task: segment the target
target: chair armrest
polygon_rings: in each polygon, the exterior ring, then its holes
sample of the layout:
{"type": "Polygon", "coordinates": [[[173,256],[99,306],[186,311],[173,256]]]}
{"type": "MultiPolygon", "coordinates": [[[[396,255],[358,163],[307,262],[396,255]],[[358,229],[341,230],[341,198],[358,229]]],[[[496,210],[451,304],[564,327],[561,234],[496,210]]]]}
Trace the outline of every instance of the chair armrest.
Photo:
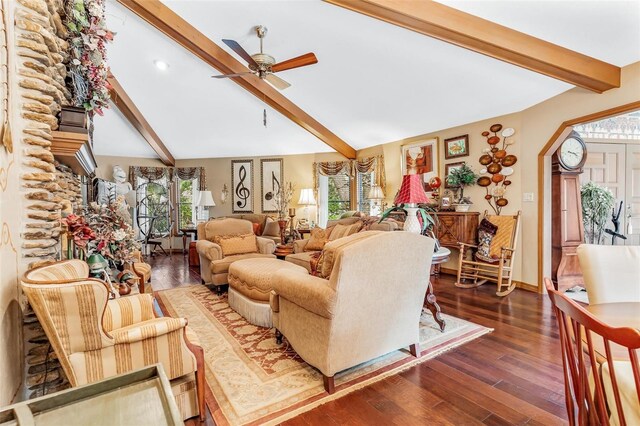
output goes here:
{"type": "MultiPolygon", "coordinates": [[[[305,309],[325,318],[330,319],[333,317],[335,305],[335,291],[329,287],[327,280],[310,275],[305,272],[279,271],[274,274],[272,282],[275,294],[305,309]]],[[[279,300],[277,305],[279,308],[279,300]]]]}
{"type": "Polygon", "coordinates": [[[301,240],[295,240],[293,244],[293,249],[294,253],[300,253],[304,252],[304,248],[305,248],[309,241],[309,239],[303,239],[301,240]]]}
{"type": "Polygon", "coordinates": [[[265,254],[273,254],[275,250],[275,242],[272,240],[267,238],[257,237],[257,243],[259,252],[265,254]]]}
{"type": "Polygon", "coordinates": [[[477,248],[479,247],[476,245],[460,242],[456,243],[459,245],[461,249],[466,247],[470,247],[477,248]]]}
{"type": "Polygon", "coordinates": [[[198,253],[205,256],[209,261],[218,260],[223,258],[222,249],[218,244],[211,242],[207,240],[197,240],[196,245],[196,249],[198,253]]]}
{"type": "Polygon", "coordinates": [[[180,330],[186,327],[187,323],[187,319],[181,318],[161,317],[139,323],[118,329],[112,330],[110,333],[116,344],[133,343],[167,334],[173,331],[180,330]]]}
{"type": "Polygon", "coordinates": [[[109,300],[103,316],[103,327],[106,332],[151,320],[155,318],[153,306],[153,297],[149,294],[141,294],[127,297],[109,300]]]}

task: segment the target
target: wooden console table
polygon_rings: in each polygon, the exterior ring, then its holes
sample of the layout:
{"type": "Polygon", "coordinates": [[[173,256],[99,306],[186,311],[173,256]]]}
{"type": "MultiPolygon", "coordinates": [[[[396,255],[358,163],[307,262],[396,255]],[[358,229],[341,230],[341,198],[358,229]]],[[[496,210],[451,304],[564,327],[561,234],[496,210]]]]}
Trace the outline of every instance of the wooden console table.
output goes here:
{"type": "Polygon", "coordinates": [[[446,212],[442,211],[430,214],[437,216],[438,220],[435,229],[435,234],[441,245],[445,247],[458,248],[458,242],[462,242],[468,244],[476,244],[477,240],[477,230],[479,223],[480,212],[446,212]]]}

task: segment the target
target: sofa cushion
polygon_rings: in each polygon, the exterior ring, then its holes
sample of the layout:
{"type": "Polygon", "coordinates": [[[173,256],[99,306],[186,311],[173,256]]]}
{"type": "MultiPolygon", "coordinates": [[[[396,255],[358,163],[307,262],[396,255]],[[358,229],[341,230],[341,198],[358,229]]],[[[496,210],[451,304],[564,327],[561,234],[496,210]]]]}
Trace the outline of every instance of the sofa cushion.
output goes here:
{"type": "Polygon", "coordinates": [[[250,221],[235,218],[221,218],[217,219],[212,219],[204,223],[198,225],[198,239],[205,239],[215,243],[215,237],[222,235],[244,234],[252,232],[252,226],[250,221]]]}
{"type": "Polygon", "coordinates": [[[327,243],[324,248],[318,265],[318,276],[322,278],[329,279],[331,275],[335,261],[342,250],[346,247],[356,242],[370,237],[377,234],[382,231],[367,231],[351,235],[347,238],[343,238],[327,243]]]}
{"type": "Polygon", "coordinates": [[[239,260],[255,258],[275,258],[275,255],[270,254],[254,253],[247,254],[240,254],[236,255],[228,256],[222,259],[211,261],[210,268],[212,273],[217,274],[227,273],[230,265],[234,262],[239,260]]]}
{"type": "Polygon", "coordinates": [[[336,224],[329,236],[329,241],[334,241],[341,238],[349,236],[356,233],[361,229],[362,225],[362,221],[358,221],[350,225],[336,224]]]}
{"type": "Polygon", "coordinates": [[[257,253],[259,250],[256,236],[252,233],[247,233],[245,234],[217,236],[214,241],[216,243],[221,247],[223,256],[227,256],[239,254],[252,253],[257,253]]]}
{"type": "Polygon", "coordinates": [[[288,255],[285,258],[286,261],[305,268],[309,272],[311,272],[310,261],[311,257],[315,252],[302,252],[300,253],[296,253],[288,255]]]}
{"type": "Polygon", "coordinates": [[[322,228],[313,228],[310,232],[310,238],[308,242],[304,248],[304,251],[319,251],[323,249],[325,245],[329,240],[330,233],[326,230],[322,228]]]}
{"type": "Polygon", "coordinates": [[[251,300],[267,303],[269,300],[269,295],[273,287],[272,282],[275,272],[283,270],[304,272],[303,268],[290,262],[284,262],[277,259],[247,259],[234,262],[229,268],[228,280],[230,287],[251,300]]]}

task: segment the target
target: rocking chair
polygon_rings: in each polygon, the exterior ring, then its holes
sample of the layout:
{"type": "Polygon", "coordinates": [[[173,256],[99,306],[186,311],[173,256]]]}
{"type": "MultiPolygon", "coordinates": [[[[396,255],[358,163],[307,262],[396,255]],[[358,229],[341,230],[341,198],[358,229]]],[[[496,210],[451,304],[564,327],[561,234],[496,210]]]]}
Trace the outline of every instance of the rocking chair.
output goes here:
{"type": "Polygon", "coordinates": [[[512,263],[515,255],[521,215],[520,210],[515,216],[504,215],[500,216],[488,215],[486,210],[483,217],[496,226],[497,230],[490,244],[489,254],[492,260],[479,260],[471,248],[477,250],[479,246],[458,242],[460,251],[456,287],[465,288],[475,288],[489,281],[497,282],[497,296],[506,296],[515,289],[515,285],[512,281],[512,263]],[[468,251],[472,251],[470,258],[467,257],[468,251]]]}

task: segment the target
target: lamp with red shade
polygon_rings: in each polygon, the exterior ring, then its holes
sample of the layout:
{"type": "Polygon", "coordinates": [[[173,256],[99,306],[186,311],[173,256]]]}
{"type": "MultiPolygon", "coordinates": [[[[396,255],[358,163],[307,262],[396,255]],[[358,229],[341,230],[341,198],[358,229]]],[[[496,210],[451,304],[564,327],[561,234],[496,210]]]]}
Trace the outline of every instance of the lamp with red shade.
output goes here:
{"type": "Polygon", "coordinates": [[[394,204],[405,204],[405,208],[407,211],[407,217],[404,224],[404,230],[408,232],[420,234],[421,232],[421,226],[417,217],[418,203],[431,203],[423,188],[422,176],[417,174],[411,174],[409,175],[404,175],[401,187],[394,201],[394,204]]]}

